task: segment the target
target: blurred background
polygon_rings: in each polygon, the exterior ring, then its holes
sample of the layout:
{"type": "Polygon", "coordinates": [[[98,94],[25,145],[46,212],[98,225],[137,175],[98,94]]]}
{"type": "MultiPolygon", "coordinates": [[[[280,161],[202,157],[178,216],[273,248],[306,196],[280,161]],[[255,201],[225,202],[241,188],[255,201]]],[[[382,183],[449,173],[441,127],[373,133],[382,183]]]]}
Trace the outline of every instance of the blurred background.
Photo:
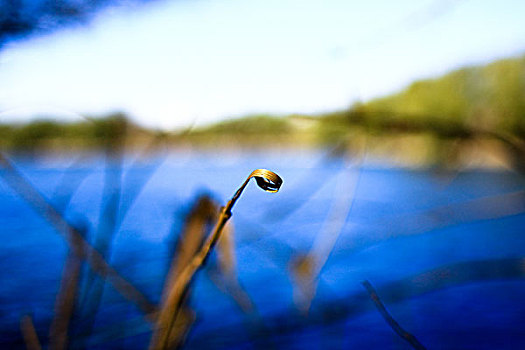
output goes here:
{"type": "Polygon", "coordinates": [[[525,175],[525,2],[506,0],[345,1],[163,0],[0,0],[0,240],[0,344],[2,348],[55,349],[221,349],[317,349],[368,348],[515,349],[525,347],[525,175]],[[170,324],[161,324],[158,312],[171,309],[167,299],[177,279],[208,236],[224,206],[253,169],[272,169],[285,180],[278,194],[263,193],[254,182],[246,188],[209,259],[188,286],[170,324]],[[170,329],[170,338],[162,347],[153,340],[158,329],[170,329]]]}

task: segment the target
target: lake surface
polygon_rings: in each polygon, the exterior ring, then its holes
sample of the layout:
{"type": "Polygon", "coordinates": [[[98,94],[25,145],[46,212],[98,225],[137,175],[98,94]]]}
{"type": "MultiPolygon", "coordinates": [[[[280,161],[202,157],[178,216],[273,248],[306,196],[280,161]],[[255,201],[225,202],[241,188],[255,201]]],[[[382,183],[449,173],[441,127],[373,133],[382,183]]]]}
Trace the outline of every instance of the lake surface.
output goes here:
{"type": "MultiPolygon", "coordinates": [[[[505,170],[467,170],[459,172],[438,172],[388,167],[376,161],[353,162],[311,151],[250,153],[176,152],[138,161],[131,155],[124,159],[122,177],[114,164],[106,170],[104,157],[93,155],[81,157],[51,156],[36,159],[12,158],[17,168],[72,224],[85,226],[90,237],[103,225],[100,212],[115,189],[107,180],[121,178],[118,225],[110,244],[110,263],[150,299],[158,303],[174,242],[195,197],[209,192],[218,202],[225,203],[254,168],[265,168],[277,172],[285,181],[279,193],[269,195],[250,183],[233,210],[236,268],[239,284],[248,295],[256,311],[244,313],[235,299],[210,277],[217,260],[213,255],[206,269],[199,273],[192,291],[191,304],[198,317],[186,341],[186,348],[284,348],[288,349],[323,348],[384,348],[407,349],[411,346],[392,331],[374,305],[361,282],[368,279],[394,319],[429,349],[525,349],[525,177],[505,170]],[[313,251],[318,270],[315,293],[307,316],[300,312],[301,296],[292,262],[313,251]]],[[[20,317],[31,313],[41,342],[46,343],[64,263],[68,250],[64,239],[40,213],[14,191],[4,180],[0,180],[0,281],[0,347],[24,347],[19,328],[20,317]]],[[[145,349],[152,330],[136,307],[106,285],[93,336],[76,347],[145,349]]],[[[76,326],[77,338],[82,339],[80,320],[76,326]]]]}

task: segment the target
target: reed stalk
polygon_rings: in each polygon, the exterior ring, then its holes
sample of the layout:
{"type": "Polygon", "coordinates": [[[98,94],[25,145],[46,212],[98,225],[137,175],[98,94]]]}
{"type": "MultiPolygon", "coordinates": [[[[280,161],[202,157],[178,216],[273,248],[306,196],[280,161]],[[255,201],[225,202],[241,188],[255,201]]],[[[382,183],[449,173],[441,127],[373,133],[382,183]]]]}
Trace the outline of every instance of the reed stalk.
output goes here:
{"type": "Polygon", "coordinates": [[[371,299],[381,315],[394,332],[411,345],[414,349],[419,350],[425,350],[426,348],[417,340],[415,336],[408,332],[400,326],[398,322],[392,317],[383,304],[380,299],[377,293],[369,281],[365,280],[361,282],[369,294],[371,299]]]}
{"type": "Polygon", "coordinates": [[[79,231],[65,219],[58,209],[53,206],[11,163],[5,155],[0,152],[0,164],[5,170],[2,175],[10,187],[29,203],[61,234],[65,237],[68,244],[76,255],[87,262],[92,270],[104,278],[124,297],[135,304],[145,315],[146,319],[153,320],[153,315],[157,310],[156,305],[150,302],[147,297],[132,284],[119,274],[105,259],[82,235],[79,231]],[[73,244],[73,239],[78,240],[78,244],[73,244]]]}
{"type": "MultiPolygon", "coordinates": [[[[72,235],[72,243],[76,247],[69,250],[65,263],[59,290],[56,300],[55,307],[55,314],[50,328],[49,339],[49,349],[54,350],[64,350],[68,348],[70,324],[76,307],[76,303],[81,275],[83,260],[73,252],[83,249],[81,245],[78,241],[78,236],[72,235]]],[[[86,231],[78,231],[85,233],[86,231]]]]}
{"type": "Polygon", "coordinates": [[[39,340],[33,321],[31,316],[26,315],[21,318],[20,326],[22,334],[27,350],[43,350],[39,340]]]}
{"type": "Polygon", "coordinates": [[[268,170],[262,169],[255,169],[247,178],[227,203],[221,210],[217,223],[212,232],[201,248],[189,263],[185,267],[181,272],[167,296],[160,310],[156,325],[152,337],[149,348],[150,350],[169,349],[176,347],[176,340],[172,334],[177,316],[180,310],[186,295],[189,286],[196,273],[205,263],[221,235],[221,233],[232,214],[231,210],[249,182],[251,178],[255,178],[258,185],[261,189],[270,192],[278,192],[282,183],[282,179],[276,174],[268,170]]]}

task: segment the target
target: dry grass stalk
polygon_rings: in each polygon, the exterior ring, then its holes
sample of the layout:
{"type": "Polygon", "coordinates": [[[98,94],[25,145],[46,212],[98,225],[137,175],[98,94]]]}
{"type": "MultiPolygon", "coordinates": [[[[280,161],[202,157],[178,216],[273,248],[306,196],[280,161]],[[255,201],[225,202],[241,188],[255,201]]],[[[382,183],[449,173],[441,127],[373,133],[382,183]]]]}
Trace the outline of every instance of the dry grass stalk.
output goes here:
{"type": "Polygon", "coordinates": [[[175,251],[167,277],[163,292],[163,300],[165,300],[168,292],[174,284],[177,277],[188,264],[202,246],[205,236],[207,228],[216,218],[217,205],[207,196],[200,196],[188,215],[183,229],[178,239],[175,251]]]}
{"type": "Polygon", "coordinates": [[[72,242],[75,246],[75,249],[69,251],[64,267],[60,288],[57,297],[55,307],[55,315],[50,328],[50,341],[49,348],[53,350],[61,350],[68,348],[68,334],[70,322],[74,312],[77,297],[82,264],[82,259],[75,254],[73,251],[82,249],[80,244],[76,238],[76,236],[72,236],[72,242]]]}
{"type": "Polygon", "coordinates": [[[4,155],[0,152],[0,164],[6,170],[3,175],[9,185],[39,212],[45,218],[54,226],[56,230],[64,236],[70,247],[78,257],[87,261],[92,270],[108,280],[111,285],[124,297],[137,305],[139,309],[145,313],[147,318],[153,321],[153,315],[156,311],[156,306],[147,299],[140,291],[124,278],[112,267],[107,263],[103,256],[86,241],[78,230],[69,224],[58,210],[45,199],[42,194],[35,189],[18,171],[4,155]],[[78,240],[78,246],[82,249],[76,249],[76,245],[72,243],[73,237],[78,240]]]}
{"type": "MultiPolygon", "coordinates": [[[[140,172],[140,179],[135,179],[132,169],[137,168],[151,152],[162,148],[165,142],[165,135],[159,134],[152,139],[129,167],[127,173],[123,175],[123,156],[125,136],[125,130],[120,130],[106,145],[106,164],[103,197],[107,199],[100,212],[99,224],[93,246],[107,260],[110,256],[113,237],[120,227],[131,207],[160,164],[150,167],[144,172],[140,172]]],[[[102,278],[98,278],[94,272],[89,271],[84,285],[83,298],[81,305],[84,333],[90,334],[94,331],[96,317],[102,301],[106,281],[102,278]]]]}
{"type": "Polygon", "coordinates": [[[347,164],[342,175],[339,179],[336,190],[339,194],[333,204],[320,232],[317,236],[310,251],[306,254],[303,254],[292,260],[290,268],[295,283],[294,287],[294,301],[298,309],[304,314],[308,314],[311,304],[316,292],[319,280],[319,276],[331,253],[343,229],[355,201],[355,196],[361,176],[361,166],[366,154],[366,143],[364,143],[356,156],[358,161],[355,165],[349,159],[345,159],[347,164]],[[354,179],[349,179],[347,175],[351,176],[355,170],[357,172],[354,179]]]}
{"type": "Polygon", "coordinates": [[[231,278],[228,276],[223,275],[220,271],[211,269],[207,271],[207,275],[211,282],[222,292],[226,294],[232,298],[241,311],[250,316],[256,316],[256,311],[255,306],[252,300],[247,292],[243,288],[235,278],[231,278]]]}
{"type": "Polygon", "coordinates": [[[364,280],[362,284],[368,292],[371,299],[382,316],[388,324],[394,331],[397,334],[406,341],[411,344],[414,349],[421,350],[425,350],[425,348],[414,336],[403,329],[395,319],[391,316],[382,303],[380,299],[375,290],[368,280],[364,280]]]}
{"type": "MultiPolygon", "coordinates": [[[[99,211],[99,223],[91,243],[95,250],[105,259],[109,259],[111,251],[113,239],[117,229],[122,190],[122,160],[123,137],[122,130],[117,129],[117,134],[105,141],[106,146],[105,151],[105,162],[104,177],[102,193],[103,203],[99,211]]],[[[88,270],[83,285],[82,299],[80,305],[80,316],[83,321],[83,332],[88,335],[92,333],[95,326],[95,320],[102,301],[104,291],[105,281],[104,277],[92,270],[88,270]]]]}
{"type": "Polygon", "coordinates": [[[223,274],[229,278],[235,278],[236,274],[236,259],[234,245],[234,237],[233,239],[234,231],[230,221],[224,228],[223,232],[217,244],[218,260],[218,266],[222,274],[223,274]]]}
{"type": "Polygon", "coordinates": [[[26,345],[27,350],[41,350],[42,348],[32,320],[32,316],[26,315],[21,318],[20,326],[23,338],[26,345]]]}
{"type": "MultiPolygon", "coordinates": [[[[170,291],[175,283],[177,278],[198,252],[202,245],[208,228],[216,218],[217,206],[209,196],[202,196],[197,199],[196,203],[188,215],[183,229],[178,239],[175,251],[163,290],[162,307],[170,307],[168,298],[170,291]]],[[[173,328],[170,332],[169,344],[178,344],[182,343],[187,332],[193,323],[195,319],[194,313],[188,305],[189,293],[181,306],[181,310],[175,317],[173,328]]]]}
{"type": "MultiPolygon", "coordinates": [[[[440,267],[385,284],[380,289],[382,301],[388,304],[395,304],[437,291],[466,285],[470,283],[476,283],[492,281],[516,281],[525,279],[525,258],[499,258],[497,259],[481,260],[456,263],[440,267]]],[[[263,341],[272,335],[276,334],[280,337],[292,337],[305,330],[305,325],[311,329],[319,327],[320,328],[342,324],[346,320],[355,318],[376,308],[375,304],[370,302],[370,296],[366,289],[352,294],[321,302],[311,311],[307,320],[301,315],[291,313],[287,310],[275,315],[265,317],[266,332],[257,334],[259,341],[263,341]]],[[[239,345],[238,340],[239,329],[243,327],[242,322],[218,327],[212,330],[200,332],[198,338],[192,339],[192,347],[196,349],[216,347],[219,340],[222,348],[234,347],[239,345]]]]}
{"type": "Polygon", "coordinates": [[[185,300],[184,306],[180,309],[175,318],[173,326],[169,334],[168,344],[170,344],[170,348],[180,348],[184,343],[191,327],[196,320],[196,316],[194,311],[188,306],[185,300]]]}
{"type": "Polygon", "coordinates": [[[262,169],[257,169],[251,173],[220,213],[219,218],[213,231],[199,251],[180,273],[168,294],[159,315],[150,345],[149,349],[167,349],[172,348],[174,344],[170,344],[171,334],[174,324],[188,289],[189,285],[197,271],[202,267],[218,240],[225,225],[232,215],[231,210],[252,177],[256,180],[259,187],[266,191],[273,192],[277,192],[282,184],[281,178],[276,174],[270,171],[262,169]]]}
{"type": "Polygon", "coordinates": [[[237,278],[236,265],[236,260],[233,237],[234,233],[233,227],[230,222],[225,226],[217,245],[218,264],[215,269],[208,269],[208,276],[213,283],[223,292],[230,296],[237,305],[245,314],[254,316],[256,309],[249,295],[240,284],[237,278]]]}

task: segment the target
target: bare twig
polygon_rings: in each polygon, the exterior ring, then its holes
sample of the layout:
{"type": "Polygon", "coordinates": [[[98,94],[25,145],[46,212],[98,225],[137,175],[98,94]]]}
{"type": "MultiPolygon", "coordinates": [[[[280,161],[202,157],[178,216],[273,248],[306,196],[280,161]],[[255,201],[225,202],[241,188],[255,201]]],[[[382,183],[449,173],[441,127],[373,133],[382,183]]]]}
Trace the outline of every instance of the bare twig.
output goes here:
{"type": "Polygon", "coordinates": [[[398,335],[412,345],[413,348],[419,350],[425,350],[425,348],[414,336],[403,329],[399,324],[389,313],[381,301],[375,290],[368,280],[364,280],[362,284],[368,292],[371,298],[379,312],[388,324],[394,331],[398,335]]]}

